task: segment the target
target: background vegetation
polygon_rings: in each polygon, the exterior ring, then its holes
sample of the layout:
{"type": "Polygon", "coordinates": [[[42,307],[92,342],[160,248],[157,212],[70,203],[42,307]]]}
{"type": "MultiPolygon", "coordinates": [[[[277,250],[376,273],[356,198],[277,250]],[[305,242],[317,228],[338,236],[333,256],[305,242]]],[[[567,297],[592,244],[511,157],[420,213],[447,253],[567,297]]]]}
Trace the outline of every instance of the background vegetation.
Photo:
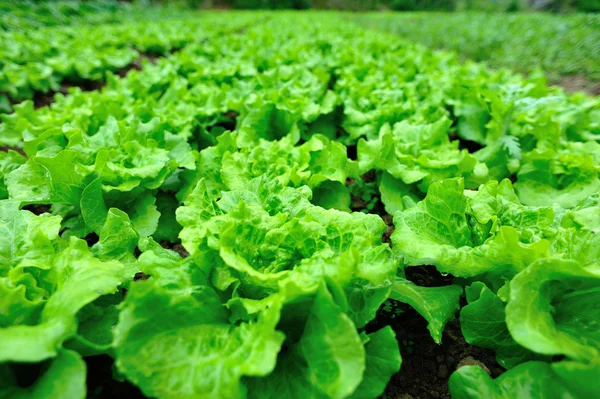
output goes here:
{"type": "Polygon", "coordinates": [[[583,14],[555,15],[547,13],[496,13],[492,15],[481,12],[456,12],[451,14],[438,12],[418,12],[416,13],[369,13],[353,14],[351,17],[354,21],[371,28],[391,32],[404,39],[420,43],[428,47],[455,51],[463,58],[486,63],[495,68],[510,68],[523,73],[529,73],[538,68],[543,69],[553,81],[561,75],[578,75],[600,82],[600,16],[596,14],[583,14]]]}
{"type": "MultiPolygon", "coordinates": [[[[335,9],[360,11],[385,9],[402,11],[433,10],[441,11],[466,10],[493,11],[498,12],[528,10],[571,11],[575,10],[587,12],[600,11],[600,0],[185,0],[189,6],[209,8],[215,7],[220,8],[255,9],[307,9],[311,8],[324,9],[335,9]]],[[[176,3],[181,3],[182,0],[144,0],[148,2],[155,2],[172,5],[176,3]]]]}

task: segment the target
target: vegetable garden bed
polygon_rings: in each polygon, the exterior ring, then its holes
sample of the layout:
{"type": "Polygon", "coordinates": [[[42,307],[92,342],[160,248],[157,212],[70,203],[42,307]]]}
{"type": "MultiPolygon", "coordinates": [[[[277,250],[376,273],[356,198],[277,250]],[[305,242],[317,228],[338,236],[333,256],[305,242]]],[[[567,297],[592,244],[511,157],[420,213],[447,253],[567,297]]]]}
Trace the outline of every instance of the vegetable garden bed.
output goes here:
{"type": "MultiPolygon", "coordinates": [[[[588,398],[600,395],[595,381],[600,374],[600,193],[600,99],[547,86],[542,75],[528,77],[470,62],[462,63],[455,54],[434,51],[387,34],[361,29],[341,13],[215,13],[186,19],[179,49],[120,76],[104,65],[99,73],[106,82],[100,91],[73,89],[38,109],[30,99],[16,105],[0,118],[0,397],[71,398],[155,397],[160,398],[447,398],[588,398]]],[[[49,85],[35,86],[30,64],[15,62],[1,65],[28,78],[9,87],[28,96],[52,89],[49,85]]],[[[153,24],[146,26],[143,49],[169,44],[180,31],[175,26],[159,37],[153,24]]],[[[35,52],[34,42],[18,42],[20,53],[35,52]]],[[[99,54],[130,39],[95,47],[99,54]]],[[[46,77],[54,82],[68,75],[52,70],[46,77]]],[[[128,25],[102,28],[123,33],[128,25]]]]}

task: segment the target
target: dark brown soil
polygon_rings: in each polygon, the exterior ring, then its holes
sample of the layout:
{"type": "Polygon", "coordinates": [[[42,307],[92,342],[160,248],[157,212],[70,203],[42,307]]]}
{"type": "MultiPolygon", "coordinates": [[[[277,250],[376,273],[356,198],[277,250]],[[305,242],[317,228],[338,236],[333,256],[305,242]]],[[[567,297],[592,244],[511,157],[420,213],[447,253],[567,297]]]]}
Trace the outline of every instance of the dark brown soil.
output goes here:
{"type": "Polygon", "coordinates": [[[88,245],[90,247],[94,245],[99,242],[99,236],[95,233],[93,232],[89,234],[84,238],[88,245]]]}
{"type": "Polygon", "coordinates": [[[38,216],[44,213],[50,213],[50,205],[38,204],[33,204],[31,205],[27,205],[22,208],[22,209],[27,210],[33,213],[38,216]]]}
{"type": "Polygon", "coordinates": [[[115,74],[116,74],[123,78],[132,70],[136,70],[140,71],[142,68],[142,64],[144,60],[148,60],[151,64],[155,64],[160,57],[160,56],[155,54],[149,53],[143,53],[131,64],[127,66],[116,71],[115,74]]]}
{"type": "Polygon", "coordinates": [[[186,258],[190,255],[188,251],[180,244],[182,243],[171,243],[167,241],[163,241],[159,243],[163,248],[171,250],[178,253],[182,258],[186,258]]]}
{"type": "MultiPolygon", "coordinates": [[[[493,351],[472,346],[465,342],[461,332],[458,317],[446,325],[440,345],[435,344],[429,333],[426,320],[408,305],[395,302],[392,312],[380,311],[374,324],[369,325],[368,329],[375,330],[388,324],[394,329],[400,347],[402,358],[402,366],[400,372],[393,376],[385,391],[384,397],[390,399],[443,399],[450,398],[448,387],[448,380],[450,376],[460,365],[478,365],[495,377],[502,373],[503,369],[496,361],[493,351]]],[[[451,284],[453,279],[451,276],[441,276],[433,266],[422,266],[406,268],[407,278],[419,285],[426,286],[441,286],[451,284]]]]}
{"type": "Polygon", "coordinates": [[[357,146],[355,145],[348,145],[347,148],[347,157],[351,160],[357,160],[357,146]]]}
{"type": "Polygon", "coordinates": [[[561,86],[567,93],[584,92],[590,95],[595,96],[600,95],[600,82],[589,80],[581,75],[564,75],[550,83],[554,85],[561,86]]]}
{"type": "Polygon", "coordinates": [[[231,131],[236,129],[237,124],[237,120],[239,113],[231,110],[224,113],[221,117],[219,121],[211,125],[206,127],[207,131],[212,134],[220,134],[214,132],[231,131]]]}
{"type": "Polygon", "coordinates": [[[100,356],[86,357],[85,360],[88,370],[86,382],[87,386],[87,399],[144,399],[146,398],[138,388],[127,381],[118,381],[113,378],[113,359],[105,354],[100,356]]]}
{"type": "Polygon", "coordinates": [[[387,243],[392,247],[391,236],[395,229],[395,227],[393,224],[393,216],[388,214],[387,214],[383,216],[382,217],[383,221],[386,223],[387,227],[383,235],[382,242],[387,243]]]}
{"type": "MultiPolygon", "coordinates": [[[[47,93],[37,92],[34,95],[33,100],[35,109],[50,105],[55,101],[54,97],[56,93],[68,94],[68,89],[72,87],[78,87],[83,91],[88,91],[101,90],[106,84],[106,80],[70,80],[66,79],[61,84],[61,88],[57,91],[51,91],[47,93]]],[[[153,65],[160,56],[152,53],[142,53],[134,62],[127,66],[114,71],[115,74],[123,78],[132,70],[141,70],[143,60],[149,60],[153,65]]]]}
{"type": "Polygon", "coordinates": [[[52,104],[55,100],[54,98],[55,94],[60,93],[64,95],[68,94],[68,89],[72,87],[79,87],[83,91],[88,91],[99,90],[106,85],[106,81],[84,80],[64,80],[61,84],[61,88],[57,91],[51,91],[46,93],[38,92],[34,93],[33,101],[34,103],[34,108],[37,109],[52,104]]]}
{"type": "Polygon", "coordinates": [[[462,336],[458,319],[449,322],[446,327],[440,345],[435,344],[429,333],[425,320],[407,305],[405,311],[391,322],[400,346],[402,357],[402,366],[400,372],[393,376],[385,391],[388,398],[416,399],[449,398],[448,381],[451,374],[461,365],[478,365],[495,377],[502,373],[503,369],[497,364],[493,352],[482,348],[478,348],[467,344],[462,336]]]}
{"type": "Polygon", "coordinates": [[[136,281],[143,281],[149,279],[150,276],[142,272],[137,272],[134,276],[133,280],[136,281]]]}

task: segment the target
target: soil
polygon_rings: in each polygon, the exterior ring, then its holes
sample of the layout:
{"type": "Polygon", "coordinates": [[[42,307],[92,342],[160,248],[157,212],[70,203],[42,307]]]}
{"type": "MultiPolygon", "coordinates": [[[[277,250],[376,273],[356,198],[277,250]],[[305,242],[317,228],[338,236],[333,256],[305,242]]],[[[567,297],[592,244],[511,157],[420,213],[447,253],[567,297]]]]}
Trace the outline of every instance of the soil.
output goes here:
{"type": "Polygon", "coordinates": [[[356,161],[357,159],[357,146],[355,145],[348,145],[347,148],[347,157],[351,160],[356,161]]]}
{"type": "MultiPolygon", "coordinates": [[[[382,399],[443,399],[450,398],[448,383],[450,375],[459,367],[466,365],[478,365],[495,378],[505,370],[496,361],[493,351],[469,345],[463,338],[457,311],[456,318],[446,325],[439,345],[434,342],[429,333],[426,320],[409,305],[390,300],[393,310],[387,311],[382,308],[378,313],[376,319],[366,327],[367,332],[372,332],[389,324],[394,330],[399,344],[402,357],[402,364],[400,372],[394,375],[388,384],[382,399]]],[[[453,283],[454,277],[450,275],[442,276],[434,266],[418,266],[405,268],[406,278],[420,286],[428,287],[445,286],[453,283]]],[[[394,230],[392,215],[387,214],[379,200],[369,212],[379,215],[388,226],[381,240],[391,245],[390,237],[394,230]]],[[[366,201],[362,200],[360,195],[352,196],[352,211],[366,211],[366,201]]],[[[376,173],[369,172],[361,176],[361,180],[368,185],[376,180],[376,173]]],[[[358,183],[350,177],[346,182],[346,186],[352,187],[358,183]]],[[[466,304],[461,302],[461,307],[466,304]]]]}
{"type": "Polygon", "coordinates": [[[88,370],[86,382],[87,386],[87,399],[144,399],[146,398],[139,389],[128,381],[117,381],[113,375],[113,360],[109,355],[92,356],[84,358],[88,370]]]}
{"type": "MultiPolygon", "coordinates": [[[[374,331],[388,324],[394,329],[399,344],[402,357],[402,366],[400,372],[394,375],[388,385],[382,398],[393,399],[449,399],[448,381],[451,374],[459,367],[465,365],[478,365],[495,378],[505,370],[496,362],[493,351],[472,346],[465,342],[461,332],[458,317],[447,324],[444,330],[441,345],[436,344],[430,336],[425,319],[408,305],[396,302],[391,312],[381,310],[377,316],[376,321],[368,326],[367,330],[374,331]]],[[[421,286],[440,286],[452,284],[452,276],[442,276],[433,266],[420,266],[406,268],[407,278],[421,286]]]]}
{"type": "Polygon", "coordinates": [[[382,216],[383,221],[386,223],[387,227],[383,235],[382,242],[384,243],[388,243],[392,247],[391,236],[395,229],[395,227],[393,224],[393,216],[388,214],[385,214],[387,215],[382,216]]]}
{"type": "Polygon", "coordinates": [[[600,95],[600,82],[596,81],[589,80],[585,77],[581,75],[564,75],[556,80],[549,82],[554,85],[561,86],[568,93],[573,93],[582,91],[590,95],[595,96],[600,95]]]}
{"type": "Polygon", "coordinates": [[[178,253],[182,258],[186,258],[190,255],[188,251],[180,244],[182,243],[171,243],[166,241],[162,241],[160,244],[162,247],[173,251],[178,253]]]}
{"type": "Polygon", "coordinates": [[[61,88],[57,91],[52,91],[45,93],[39,92],[35,92],[33,97],[34,107],[36,109],[52,104],[55,100],[54,98],[55,94],[60,93],[64,95],[68,94],[68,89],[72,87],[79,87],[83,91],[88,91],[99,90],[105,85],[105,81],[83,80],[64,80],[61,84],[61,88]]]}
{"type": "Polygon", "coordinates": [[[206,127],[207,131],[212,134],[216,131],[235,131],[237,124],[237,120],[239,113],[231,110],[224,113],[221,117],[219,121],[206,127]]]}
{"type": "Polygon", "coordinates": [[[435,344],[426,328],[427,324],[423,318],[410,308],[406,308],[404,312],[391,323],[399,343],[402,356],[402,366],[400,372],[393,376],[385,391],[385,397],[392,399],[413,399],[450,398],[448,383],[449,377],[459,366],[468,365],[478,365],[495,378],[504,371],[496,362],[493,351],[471,346],[465,342],[460,330],[460,326],[457,318],[446,325],[440,345],[435,344]]]}
{"type": "MultiPolygon", "coordinates": [[[[69,80],[67,79],[62,82],[59,90],[45,93],[39,92],[34,93],[33,101],[35,109],[51,105],[55,101],[54,96],[58,93],[67,94],[70,87],[78,87],[83,91],[88,91],[101,90],[106,84],[106,80],[69,80]]],[[[122,78],[126,76],[131,70],[141,70],[143,60],[149,60],[153,65],[160,56],[152,53],[143,53],[132,63],[113,72],[122,78]]]]}
{"type": "Polygon", "coordinates": [[[142,65],[144,60],[148,60],[151,64],[155,64],[160,57],[160,56],[155,54],[149,53],[142,53],[133,63],[114,72],[116,74],[123,78],[130,72],[128,71],[135,70],[139,71],[142,69],[142,65]]]}
{"type": "Polygon", "coordinates": [[[33,204],[31,205],[27,205],[23,207],[22,208],[22,209],[27,210],[33,213],[38,216],[45,213],[51,213],[50,206],[51,205],[39,204],[33,204]]]}

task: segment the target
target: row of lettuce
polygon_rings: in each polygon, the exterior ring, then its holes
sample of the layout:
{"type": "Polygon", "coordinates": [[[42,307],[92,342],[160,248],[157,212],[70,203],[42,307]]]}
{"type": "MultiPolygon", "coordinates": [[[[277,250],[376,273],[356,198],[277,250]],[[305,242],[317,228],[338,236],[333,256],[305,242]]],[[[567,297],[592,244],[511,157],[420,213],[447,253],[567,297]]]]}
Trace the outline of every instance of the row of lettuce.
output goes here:
{"type": "Polygon", "coordinates": [[[86,1],[74,0],[4,0],[0,5],[0,30],[22,30],[37,29],[50,26],[82,26],[96,24],[115,23],[122,23],[126,21],[148,21],[158,18],[162,19],[166,17],[179,18],[185,15],[189,15],[190,11],[182,8],[165,8],[154,5],[126,2],[115,0],[90,0],[86,1]]]}
{"type": "Polygon", "coordinates": [[[233,24],[224,19],[212,18],[210,13],[201,14],[194,11],[176,18],[166,12],[150,19],[130,20],[124,17],[121,24],[93,24],[81,26],[57,26],[20,30],[0,30],[0,111],[9,112],[13,103],[32,98],[36,95],[61,91],[63,82],[73,86],[90,81],[103,81],[109,71],[116,72],[140,63],[142,59],[149,57],[163,56],[179,49],[193,42],[200,43],[222,32],[233,31],[257,19],[257,15],[238,16],[233,24]],[[215,24],[203,22],[206,20],[215,21],[215,24]]]}
{"type": "Polygon", "coordinates": [[[22,103],[0,123],[0,143],[23,151],[0,152],[1,258],[0,383],[7,395],[85,396],[85,356],[108,354],[115,358],[117,371],[152,398],[228,397],[375,398],[402,364],[393,330],[388,326],[374,332],[368,325],[386,299],[409,303],[427,320],[432,339],[440,343],[445,323],[455,317],[464,288],[468,304],[459,311],[463,334],[469,343],[494,350],[506,372],[494,381],[478,367],[461,367],[449,380],[454,398],[508,397],[516,390],[532,397],[597,397],[595,378],[599,375],[600,223],[600,100],[582,95],[567,96],[558,88],[547,88],[543,76],[523,77],[472,63],[460,64],[454,54],[436,52],[349,24],[336,15],[255,15],[257,23],[248,25],[248,14],[210,19],[211,26],[248,26],[204,43],[192,42],[180,51],[119,79],[111,74],[103,91],[60,93],[52,106],[34,110],[31,100],[22,103]],[[395,220],[391,246],[381,241],[386,225],[378,215],[350,211],[352,193],[372,189],[395,220]],[[404,268],[427,263],[458,278],[456,285],[423,288],[405,279],[404,268]],[[19,362],[33,363],[48,362],[47,371],[29,388],[19,387],[19,362]],[[184,258],[158,244],[180,242],[191,256],[184,258]],[[50,205],[50,213],[36,215],[22,207],[50,205]],[[375,170],[374,188],[359,176],[375,170]]]}

